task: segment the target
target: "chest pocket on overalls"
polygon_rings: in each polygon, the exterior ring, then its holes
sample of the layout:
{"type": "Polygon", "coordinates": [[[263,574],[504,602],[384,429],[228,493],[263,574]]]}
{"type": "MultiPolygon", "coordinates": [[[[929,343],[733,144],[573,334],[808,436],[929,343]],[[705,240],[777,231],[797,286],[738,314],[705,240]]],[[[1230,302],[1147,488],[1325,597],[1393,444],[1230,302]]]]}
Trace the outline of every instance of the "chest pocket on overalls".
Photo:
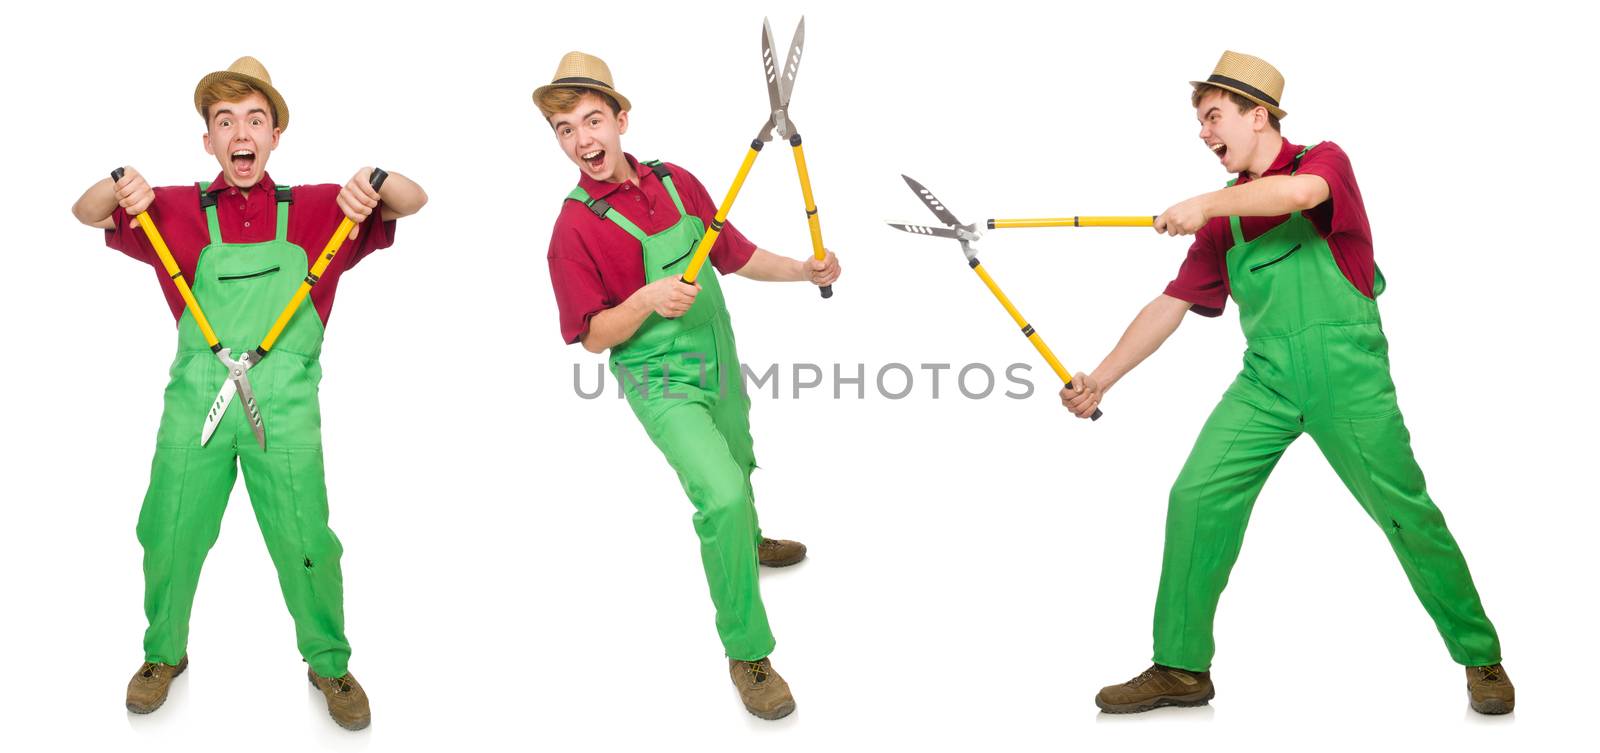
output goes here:
{"type": "Polygon", "coordinates": [[[216,279],[220,283],[236,282],[261,278],[273,275],[280,271],[280,266],[275,265],[270,267],[256,271],[224,275],[219,274],[216,279]]]}
{"type": "Polygon", "coordinates": [[[1255,273],[1284,261],[1301,249],[1302,244],[1297,243],[1291,249],[1279,256],[1270,260],[1249,267],[1248,272],[1255,273]]]}

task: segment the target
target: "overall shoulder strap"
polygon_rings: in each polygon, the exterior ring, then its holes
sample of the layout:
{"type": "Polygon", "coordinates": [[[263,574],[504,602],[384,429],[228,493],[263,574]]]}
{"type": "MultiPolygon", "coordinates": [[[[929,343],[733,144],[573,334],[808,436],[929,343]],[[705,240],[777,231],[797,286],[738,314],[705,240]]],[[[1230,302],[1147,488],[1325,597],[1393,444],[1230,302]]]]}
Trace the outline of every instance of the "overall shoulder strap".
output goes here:
{"type": "Polygon", "coordinates": [[[679,213],[680,217],[687,216],[687,212],[684,206],[672,180],[670,170],[659,160],[653,160],[644,164],[650,167],[653,174],[662,182],[679,213]]]}
{"type": "Polygon", "coordinates": [[[287,230],[289,222],[289,208],[293,201],[292,186],[280,185],[275,187],[277,208],[277,217],[276,240],[284,243],[287,239],[287,230]]]}
{"type": "Polygon", "coordinates": [[[209,182],[198,183],[200,204],[205,212],[210,244],[221,244],[220,229],[216,210],[217,198],[214,194],[208,194],[209,182]]]}
{"type": "Polygon", "coordinates": [[[1314,145],[1305,147],[1293,158],[1290,171],[1290,176],[1297,173],[1302,159],[1310,150],[1320,145],[1320,142],[1314,145]]]}
{"type": "Polygon", "coordinates": [[[586,190],[580,186],[575,188],[569,194],[567,199],[582,203],[599,218],[610,221],[618,226],[642,243],[648,236],[633,223],[614,210],[608,202],[603,199],[592,199],[586,190]]]}

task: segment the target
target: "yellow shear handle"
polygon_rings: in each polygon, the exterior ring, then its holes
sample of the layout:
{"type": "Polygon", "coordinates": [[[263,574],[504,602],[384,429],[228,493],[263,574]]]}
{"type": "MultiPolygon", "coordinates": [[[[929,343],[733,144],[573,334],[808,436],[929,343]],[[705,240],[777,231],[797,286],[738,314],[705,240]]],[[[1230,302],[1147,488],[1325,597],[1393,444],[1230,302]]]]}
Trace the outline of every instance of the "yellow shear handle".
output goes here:
{"type": "Polygon", "coordinates": [[[693,284],[697,278],[724,224],[727,214],[730,210],[751,168],[763,145],[760,140],[753,140],[730,188],[700,243],[696,249],[681,279],[682,282],[693,284]]]}
{"type": "MultiPolygon", "coordinates": [[[[1072,376],[1034,329],[1023,317],[982,266],[974,259],[970,265],[1005,309],[1030,342],[1047,362],[1064,385],[1070,387],[1073,382],[1072,376]]],[[[1097,408],[1091,418],[1096,421],[1104,414],[1097,408]]]]}
{"type": "MultiPolygon", "coordinates": [[[[806,209],[807,220],[815,259],[821,261],[826,258],[826,252],[823,245],[818,214],[809,179],[809,175],[803,152],[801,136],[795,133],[790,139],[806,209]]],[[[832,285],[820,286],[821,297],[825,299],[832,297],[832,285]]]]}
{"type": "Polygon", "coordinates": [[[987,224],[989,229],[1053,227],[1152,227],[1155,216],[1073,216],[1069,217],[1029,219],[990,219],[987,224]]]}
{"type": "MultiPolygon", "coordinates": [[[[319,280],[355,226],[354,221],[346,217],[341,222],[323,249],[322,253],[256,350],[258,358],[266,356],[293,317],[312,288],[319,280]]],[[[369,178],[369,182],[375,190],[380,189],[388,174],[379,168],[374,168],[369,178]]],[[[381,205],[376,211],[382,212],[381,205]]]]}
{"type": "MultiPolygon", "coordinates": [[[[173,281],[208,345],[214,352],[221,349],[221,343],[202,311],[192,291],[153,220],[146,211],[136,215],[135,221],[143,229],[151,243],[166,272],[173,281]]],[[[118,168],[112,171],[111,176],[114,184],[121,179],[125,172],[123,168],[118,168]]]]}

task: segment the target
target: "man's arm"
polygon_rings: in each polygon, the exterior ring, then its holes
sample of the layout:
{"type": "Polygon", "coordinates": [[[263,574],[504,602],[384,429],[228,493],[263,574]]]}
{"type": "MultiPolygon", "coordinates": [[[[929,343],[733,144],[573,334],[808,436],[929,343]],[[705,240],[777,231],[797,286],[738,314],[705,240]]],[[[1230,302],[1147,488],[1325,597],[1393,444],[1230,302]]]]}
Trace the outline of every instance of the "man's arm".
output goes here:
{"type": "Polygon", "coordinates": [[[101,179],[90,186],[73,206],[72,212],[81,223],[93,227],[110,230],[116,228],[112,215],[119,205],[125,208],[129,215],[136,215],[146,210],[154,199],[154,192],[139,172],[131,167],[125,167],[122,179],[114,182],[108,177],[101,179]]]}
{"type": "Polygon", "coordinates": [[[1124,376],[1157,350],[1178,327],[1192,304],[1162,293],[1145,306],[1128,327],[1120,340],[1091,375],[1078,374],[1074,377],[1072,386],[1063,388],[1060,394],[1063,405],[1080,418],[1091,417],[1105,393],[1124,376]]]}
{"type": "Polygon", "coordinates": [[[781,256],[757,247],[748,261],[734,274],[751,279],[761,281],[800,282],[808,281],[820,286],[831,285],[840,275],[840,267],[834,253],[825,250],[826,258],[820,261],[812,257],[800,260],[781,256]]]}
{"type": "Polygon", "coordinates": [[[373,189],[370,183],[372,167],[363,167],[342,187],[336,197],[336,202],[344,215],[358,226],[349,234],[352,239],[357,237],[360,225],[369,217],[373,210],[382,207],[380,220],[385,221],[394,220],[414,214],[427,203],[428,197],[419,185],[399,173],[388,171],[381,190],[373,189]]]}
{"type": "Polygon", "coordinates": [[[1265,177],[1196,196],[1172,206],[1155,219],[1154,226],[1157,232],[1175,236],[1195,234],[1210,218],[1230,216],[1277,216],[1313,208],[1327,200],[1330,192],[1327,182],[1318,175],[1298,174],[1265,177]]]}
{"type": "Polygon", "coordinates": [[[698,293],[700,286],[683,283],[676,277],[667,277],[642,287],[617,306],[600,311],[589,319],[588,328],[579,338],[586,350],[595,353],[600,353],[631,338],[653,312],[672,319],[686,313],[698,293]]]}

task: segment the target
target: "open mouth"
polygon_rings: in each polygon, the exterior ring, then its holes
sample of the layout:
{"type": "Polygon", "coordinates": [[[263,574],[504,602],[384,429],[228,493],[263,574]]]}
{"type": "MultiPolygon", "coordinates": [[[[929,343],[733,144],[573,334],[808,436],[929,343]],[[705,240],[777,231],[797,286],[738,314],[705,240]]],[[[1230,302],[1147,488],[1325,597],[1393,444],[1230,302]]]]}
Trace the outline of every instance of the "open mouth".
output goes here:
{"type": "Polygon", "coordinates": [[[241,177],[250,175],[256,161],[256,156],[253,151],[245,149],[240,149],[232,152],[230,156],[232,163],[232,167],[236,175],[241,177]]]}
{"type": "Polygon", "coordinates": [[[1227,152],[1227,146],[1223,143],[1218,143],[1214,145],[1209,145],[1209,147],[1219,159],[1225,161],[1225,157],[1227,152]]]}
{"type": "Polygon", "coordinates": [[[603,150],[595,150],[583,154],[579,157],[593,170],[598,171],[603,167],[605,160],[606,152],[603,150]]]}

